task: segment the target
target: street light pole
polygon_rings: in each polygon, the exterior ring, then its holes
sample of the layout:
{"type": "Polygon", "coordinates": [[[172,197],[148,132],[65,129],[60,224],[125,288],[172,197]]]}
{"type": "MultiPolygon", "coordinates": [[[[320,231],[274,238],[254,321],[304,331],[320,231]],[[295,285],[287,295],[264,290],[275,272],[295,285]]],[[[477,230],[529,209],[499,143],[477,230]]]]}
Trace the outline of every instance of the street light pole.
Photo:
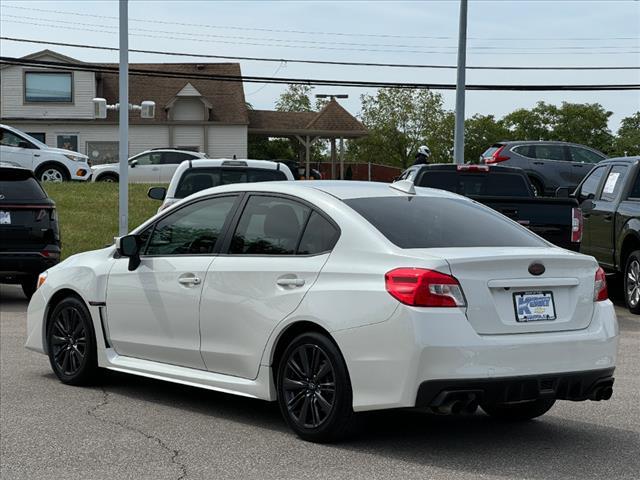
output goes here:
{"type": "Polygon", "coordinates": [[[119,236],[127,235],[129,229],[128,226],[128,133],[129,111],[128,84],[128,0],[119,0],[119,111],[119,236]]]}
{"type": "Polygon", "coordinates": [[[464,164],[464,128],[465,106],[465,83],[466,63],[467,17],[467,0],[460,0],[459,36],[458,51],[457,76],[456,93],[455,121],[454,140],[454,159],[456,164],[464,164]]]}

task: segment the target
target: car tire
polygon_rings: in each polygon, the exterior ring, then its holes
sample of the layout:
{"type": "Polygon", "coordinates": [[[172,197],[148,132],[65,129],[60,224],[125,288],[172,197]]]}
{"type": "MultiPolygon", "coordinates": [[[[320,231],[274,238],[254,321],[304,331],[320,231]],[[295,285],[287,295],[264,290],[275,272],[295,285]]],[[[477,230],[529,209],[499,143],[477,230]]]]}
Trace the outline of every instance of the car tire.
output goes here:
{"type": "Polygon", "coordinates": [[[97,182],[115,183],[119,183],[119,179],[118,175],[112,174],[103,174],[96,179],[97,182]]]}
{"type": "Polygon", "coordinates": [[[555,403],[555,399],[539,399],[533,401],[511,404],[503,404],[495,403],[485,404],[481,403],[480,406],[488,415],[501,420],[512,421],[526,421],[543,415],[551,409],[555,403]]]}
{"type": "Polygon", "coordinates": [[[298,336],[291,341],[281,356],[277,370],[277,391],[280,410],[289,427],[302,439],[313,442],[322,443],[337,441],[347,435],[351,428],[353,416],[352,399],[352,391],[346,364],[336,345],[325,335],[313,331],[298,336]]]}
{"type": "Polygon", "coordinates": [[[47,350],[51,366],[55,374],[63,383],[73,385],[85,385],[93,383],[98,378],[98,369],[95,336],[91,317],[87,308],[81,300],[74,296],[70,296],[58,303],[53,310],[49,318],[46,333],[47,350]]]}
{"type": "Polygon", "coordinates": [[[38,276],[28,276],[30,277],[23,278],[20,283],[23,292],[29,301],[36,290],[36,285],[38,280],[38,276]]]}
{"type": "Polygon", "coordinates": [[[541,182],[533,177],[529,177],[530,182],[532,187],[534,191],[534,196],[539,197],[544,196],[544,188],[541,182]]]}
{"type": "Polygon", "coordinates": [[[47,182],[58,183],[69,180],[69,175],[65,168],[61,166],[53,164],[47,164],[49,165],[44,165],[38,168],[35,175],[38,181],[43,182],[47,182]]]}
{"type": "Polygon", "coordinates": [[[627,259],[626,262],[624,274],[624,296],[626,304],[630,312],[634,314],[640,314],[640,250],[636,250],[631,253],[627,259]]]}

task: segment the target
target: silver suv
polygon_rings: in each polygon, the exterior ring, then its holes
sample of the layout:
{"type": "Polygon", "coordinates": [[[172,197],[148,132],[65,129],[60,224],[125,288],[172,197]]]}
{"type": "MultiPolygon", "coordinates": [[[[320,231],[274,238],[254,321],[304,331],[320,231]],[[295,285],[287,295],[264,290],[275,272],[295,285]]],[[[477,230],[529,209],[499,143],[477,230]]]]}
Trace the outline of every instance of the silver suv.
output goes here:
{"type": "Polygon", "coordinates": [[[592,169],[595,164],[606,158],[604,154],[592,148],[577,144],[555,141],[509,141],[497,143],[488,148],[481,156],[481,162],[487,164],[498,164],[522,168],[529,177],[537,195],[554,195],[558,187],[567,187],[572,191],[592,169]]]}

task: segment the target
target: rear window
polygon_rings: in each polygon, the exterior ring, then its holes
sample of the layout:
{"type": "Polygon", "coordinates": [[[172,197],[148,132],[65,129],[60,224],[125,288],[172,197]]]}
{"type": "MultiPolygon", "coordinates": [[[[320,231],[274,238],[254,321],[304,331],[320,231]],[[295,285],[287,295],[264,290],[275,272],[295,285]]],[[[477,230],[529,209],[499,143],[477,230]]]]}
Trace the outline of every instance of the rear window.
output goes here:
{"type": "Polygon", "coordinates": [[[28,199],[39,200],[47,198],[46,194],[35,178],[31,176],[30,172],[26,173],[18,170],[7,169],[2,171],[2,178],[0,181],[0,201],[7,201],[28,199]]]}
{"type": "Polygon", "coordinates": [[[491,157],[497,150],[503,146],[504,145],[499,144],[495,144],[490,147],[481,155],[483,158],[487,157],[491,157]]]}
{"type": "Polygon", "coordinates": [[[525,229],[490,209],[473,202],[462,199],[423,197],[392,197],[364,198],[345,200],[345,203],[361,215],[393,243],[401,248],[478,247],[540,247],[547,246],[546,242],[525,229]]]}
{"type": "Polygon", "coordinates": [[[507,173],[498,173],[492,172],[487,174],[477,173],[460,173],[452,171],[427,171],[423,175],[418,184],[423,187],[437,188],[464,195],[500,196],[527,197],[531,196],[527,183],[522,175],[507,173]]]}
{"type": "Polygon", "coordinates": [[[276,181],[287,180],[286,174],[279,170],[255,169],[233,169],[216,167],[214,168],[193,168],[186,171],[182,177],[176,190],[175,198],[184,198],[192,194],[205,189],[221,185],[240,183],[251,183],[269,181],[276,181]]]}

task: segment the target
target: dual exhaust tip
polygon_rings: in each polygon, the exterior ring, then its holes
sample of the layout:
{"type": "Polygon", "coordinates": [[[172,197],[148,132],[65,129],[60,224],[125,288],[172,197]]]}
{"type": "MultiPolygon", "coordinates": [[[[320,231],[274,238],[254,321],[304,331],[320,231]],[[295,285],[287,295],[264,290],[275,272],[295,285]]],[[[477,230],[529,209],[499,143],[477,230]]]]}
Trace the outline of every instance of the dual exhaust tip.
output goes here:
{"type": "Polygon", "coordinates": [[[430,410],[434,413],[444,415],[448,415],[471,414],[475,413],[479,405],[479,392],[448,392],[444,391],[430,404],[430,410]]]}
{"type": "Polygon", "coordinates": [[[608,400],[612,397],[613,391],[612,384],[604,384],[595,387],[589,396],[589,400],[598,401],[608,400]]]}

